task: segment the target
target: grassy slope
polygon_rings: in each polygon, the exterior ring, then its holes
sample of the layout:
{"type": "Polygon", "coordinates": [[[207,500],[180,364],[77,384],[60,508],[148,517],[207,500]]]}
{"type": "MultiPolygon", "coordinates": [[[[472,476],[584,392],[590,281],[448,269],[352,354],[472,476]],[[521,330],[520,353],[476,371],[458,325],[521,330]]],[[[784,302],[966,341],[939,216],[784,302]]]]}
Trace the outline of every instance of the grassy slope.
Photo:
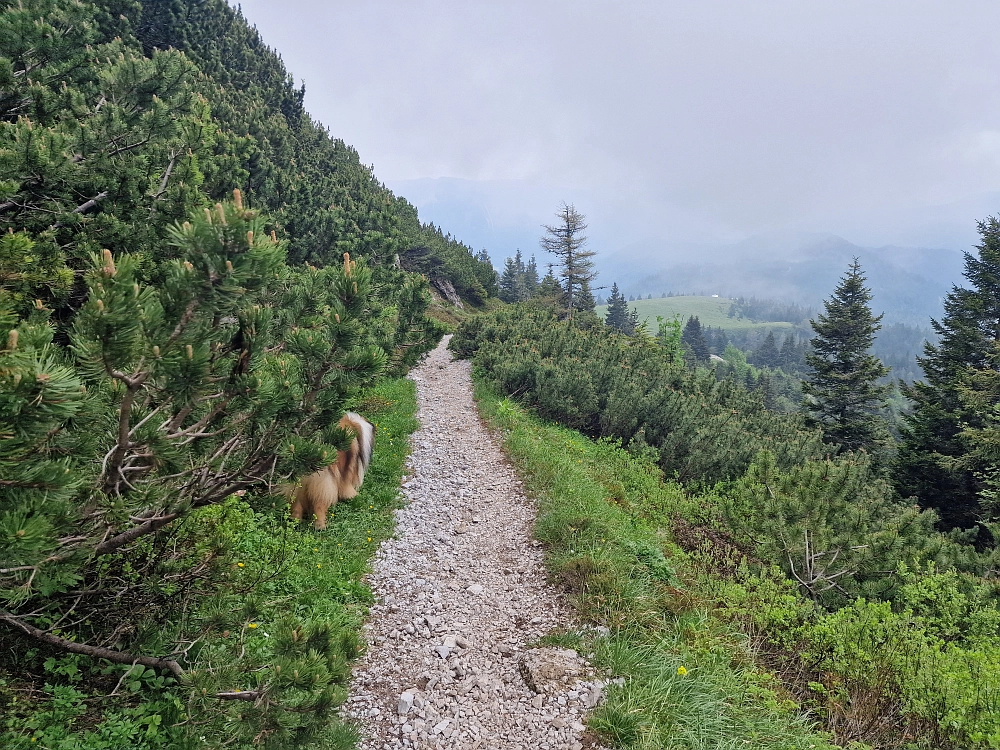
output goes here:
{"type": "Polygon", "coordinates": [[[798,707],[783,694],[779,682],[755,667],[752,655],[752,639],[712,613],[711,604],[698,593],[705,573],[661,531],[674,515],[697,519],[700,508],[678,486],[663,482],[654,466],[608,443],[596,443],[570,430],[538,420],[510,399],[503,399],[479,382],[476,393],[483,416],[503,433],[505,447],[540,506],[535,536],[547,544],[550,571],[573,593],[573,601],[584,619],[610,628],[609,635],[596,637],[570,633],[547,640],[591,652],[598,666],[626,680],[608,689],[607,702],[590,717],[589,726],[608,745],[633,748],[736,748],[785,750],[834,747],[800,715],[798,707]]]}
{"type": "MultiPolygon", "coordinates": [[[[697,316],[702,326],[720,327],[727,330],[739,330],[758,329],[762,330],[792,328],[792,323],[780,322],[754,323],[746,319],[729,318],[728,314],[732,300],[725,298],[718,298],[699,296],[678,296],[674,297],[631,301],[628,306],[639,311],[640,319],[648,322],[650,330],[655,330],[657,315],[669,319],[678,314],[683,322],[690,316],[697,316]]],[[[606,312],[606,305],[597,308],[597,314],[603,318],[606,312]]]]}
{"type": "MultiPolygon", "coordinates": [[[[362,395],[352,407],[377,424],[376,446],[371,467],[358,496],[337,506],[325,533],[292,524],[282,502],[269,498],[232,498],[224,505],[206,509],[202,521],[220,521],[230,539],[231,590],[226,601],[236,622],[232,637],[239,638],[247,649],[264,649],[275,622],[286,616],[330,624],[347,656],[356,655],[362,644],[361,630],[372,596],[362,578],[379,543],[394,532],[393,510],[400,505],[399,486],[409,448],[408,437],[417,427],[415,389],[411,380],[387,380],[362,395]]],[[[183,705],[185,692],[169,688],[109,699],[102,695],[87,696],[73,687],[81,682],[75,668],[68,678],[58,668],[64,661],[84,670],[99,670],[103,666],[72,655],[45,666],[53,697],[34,696],[26,703],[15,694],[7,695],[4,675],[0,671],[0,748],[48,748],[52,750],[105,750],[189,747],[171,727],[170,704],[183,705]]],[[[334,719],[313,746],[329,750],[353,748],[358,740],[352,728],[334,719]]],[[[110,687],[124,668],[114,667],[110,687]]]]}

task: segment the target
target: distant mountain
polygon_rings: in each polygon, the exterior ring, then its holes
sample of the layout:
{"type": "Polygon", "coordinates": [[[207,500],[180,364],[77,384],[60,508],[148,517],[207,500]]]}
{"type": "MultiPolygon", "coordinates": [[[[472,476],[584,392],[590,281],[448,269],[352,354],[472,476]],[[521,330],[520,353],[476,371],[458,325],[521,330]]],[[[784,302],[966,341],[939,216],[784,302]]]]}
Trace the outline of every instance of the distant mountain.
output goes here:
{"type": "Polygon", "coordinates": [[[953,284],[962,283],[963,255],[955,250],[899,247],[864,248],[832,234],[755,237],[729,246],[690,245],[667,248],[656,242],[635,243],[605,257],[598,256],[602,285],[616,282],[625,294],[659,295],[664,292],[750,296],[782,300],[817,307],[832,291],[852,258],[858,256],[874,293],[873,310],[886,313],[886,323],[901,322],[926,328],[930,317],[941,317],[943,299],[953,284]]]}

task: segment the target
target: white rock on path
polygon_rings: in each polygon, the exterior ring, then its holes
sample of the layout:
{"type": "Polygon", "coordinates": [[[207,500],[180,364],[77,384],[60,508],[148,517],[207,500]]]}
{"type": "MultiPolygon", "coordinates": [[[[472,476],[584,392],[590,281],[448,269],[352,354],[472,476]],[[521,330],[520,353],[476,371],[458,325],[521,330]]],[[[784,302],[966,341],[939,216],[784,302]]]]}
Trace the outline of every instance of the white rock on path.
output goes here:
{"type": "MultiPolygon", "coordinates": [[[[472,396],[469,362],[453,361],[444,341],[410,376],[417,383],[420,429],[412,436],[411,466],[402,490],[409,504],[397,513],[397,534],[378,549],[369,582],[377,599],[365,632],[369,648],[355,668],[350,696],[341,713],[357,722],[362,732],[361,750],[413,749],[579,750],[585,715],[602,689],[583,660],[562,665],[537,695],[520,674],[552,650],[527,648],[552,628],[572,626],[571,613],[560,593],[546,583],[541,551],[531,537],[536,512],[498,444],[481,423],[472,396]]],[[[564,660],[573,652],[559,652],[564,660]]]]}

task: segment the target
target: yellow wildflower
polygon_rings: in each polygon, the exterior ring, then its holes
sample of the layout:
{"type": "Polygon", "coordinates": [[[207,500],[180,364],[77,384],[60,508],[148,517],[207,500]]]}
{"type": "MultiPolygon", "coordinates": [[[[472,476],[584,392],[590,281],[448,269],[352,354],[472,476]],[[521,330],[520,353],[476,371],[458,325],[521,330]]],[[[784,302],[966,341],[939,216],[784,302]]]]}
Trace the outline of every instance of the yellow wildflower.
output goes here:
{"type": "Polygon", "coordinates": [[[687,669],[683,666],[679,666],[677,669],[677,674],[681,676],[683,676],[687,674],[687,669]]]}
{"type": "Polygon", "coordinates": [[[244,567],[244,563],[242,562],[238,562],[237,565],[237,567],[242,568],[244,567]]]}
{"type": "Polygon", "coordinates": [[[257,623],[250,622],[252,623],[248,623],[247,627],[250,629],[255,629],[259,626],[258,625],[257,623]]]}

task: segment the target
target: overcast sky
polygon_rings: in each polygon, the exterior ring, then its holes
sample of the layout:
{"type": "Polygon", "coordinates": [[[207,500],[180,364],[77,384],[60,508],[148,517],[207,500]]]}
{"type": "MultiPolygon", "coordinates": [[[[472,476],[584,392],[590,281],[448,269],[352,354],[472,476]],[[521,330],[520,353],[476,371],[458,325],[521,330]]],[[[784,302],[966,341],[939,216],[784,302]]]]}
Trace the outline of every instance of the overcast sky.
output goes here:
{"type": "Polygon", "coordinates": [[[757,234],[830,231],[861,245],[899,244],[966,249],[975,237],[975,221],[1000,210],[1000,2],[775,1],[599,2],[588,0],[526,2],[249,0],[242,11],[281,54],[296,81],[306,81],[308,110],[373,164],[378,177],[420,207],[422,219],[438,222],[477,248],[486,244],[495,259],[508,255],[510,243],[530,242],[564,198],[590,219],[591,236],[610,249],[656,237],[668,242],[734,242],[757,234]]]}

